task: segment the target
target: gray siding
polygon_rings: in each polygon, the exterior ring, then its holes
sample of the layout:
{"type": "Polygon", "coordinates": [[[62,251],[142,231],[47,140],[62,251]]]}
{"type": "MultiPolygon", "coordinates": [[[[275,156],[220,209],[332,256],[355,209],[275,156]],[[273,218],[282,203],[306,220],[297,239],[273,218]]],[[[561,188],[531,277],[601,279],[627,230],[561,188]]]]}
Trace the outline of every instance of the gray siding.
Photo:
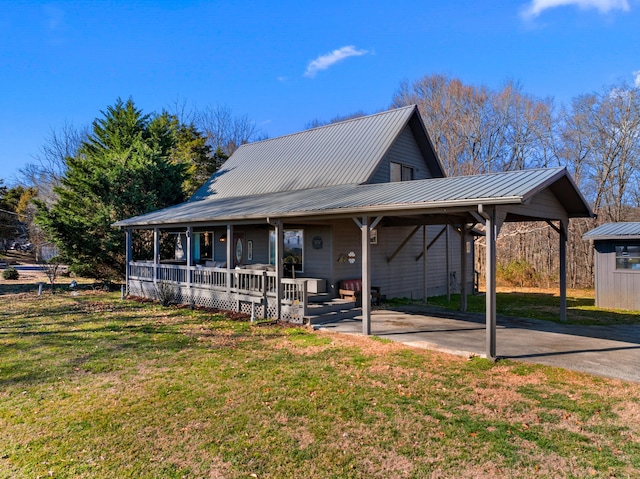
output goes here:
{"type": "Polygon", "coordinates": [[[533,218],[554,219],[568,221],[568,215],[565,208],[554,194],[549,189],[545,189],[537,194],[529,203],[512,207],[504,208],[508,211],[521,215],[525,215],[533,218]]]}
{"type": "Polygon", "coordinates": [[[413,167],[414,173],[413,180],[424,179],[428,179],[433,177],[421,152],[409,126],[406,126],[402,131],[380,163],[368,183],[384,183],[390,181],[390,172],[389,163],[394,162],[413,167]]]}
{"type": "MultiPolygon", "coordinates": [[[[414,227],[378,227],[378,244],[371,245],[371,265],[372,285],[381,287],[381,293],[389,298],[400,297],[422,299],[424,287],[423,259],[416,260],[423,247],[423,234],[420,230],[388,264],[387,260],[411,232],[414,227]]],[[[352,220],[343,220],[334,224],[334,271],[332,283],[336,288],[340,280],[361,277],[361,240],[360,231],[352,220]],[[356,254],[356,261],[352,264],[347,261],[338,261],[341,257],[345,259],[351,250],[356,254]]],[[[427,280],[428,296],[445,295],[447,286],[446,265],[446,236],[442,235],[430,249],[427,258],[427,280]]],[[[458,282],[461,278],[460,267],[460,237],[452,227],[449,234],[450,249],[450,273],[455,272],[458,282]]],[[[471,246],[467,262],[467,291],[471,293],[473,282],[473,248],[471,246]]],[[[443,226],[428,226],[427,231],[427,245],[441,230],[443,226]]],[[[459,292],[459,285],[452,292],[459,292]]]]}
{"type": "Polygon", "coordinates": [[[303,229],[304,239],[304,244],[303,273],[298,275],[298,277],[304,277],[326,279],[328,283],[332,275],[332,270],[333,264],[331,260],[331,228],[328,226],[305,225],[299,228],[303,229]],[[322,240],[322,248],[318,249],[313,249],[313,240],[315,236],[322,240]]]}
{"type": "Polygon", "coordinates": [[[633,310],[640,310],[640,271],[622,270],[615,270],[615,244],[640,244],[638,241],[623,241],[619,242],[607,241],[595,241],[595,306],[602,308],[633,310]]]}

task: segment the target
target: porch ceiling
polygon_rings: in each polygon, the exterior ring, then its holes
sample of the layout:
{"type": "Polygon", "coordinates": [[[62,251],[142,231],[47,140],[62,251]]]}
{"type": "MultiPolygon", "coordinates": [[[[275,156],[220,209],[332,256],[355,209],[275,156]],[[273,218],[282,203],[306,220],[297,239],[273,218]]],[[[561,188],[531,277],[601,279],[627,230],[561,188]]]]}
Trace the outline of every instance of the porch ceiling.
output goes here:
{"type": "Polygon", "coordinates": [[[590,217],[594,214],[564,168],[550,168],[468,176],[441,178],[403,182],[359,185],[352,184],[248,196],[192,201],[140,216],[117,222],[114,226],[125,228],[143,228],[204,223],[231,223],[253,221],[263,221],[268,218],[278,218],[296,220],[327,219],[362,215],[375,216],[414,217],[410,219],[415,224],[416,219],[422,218],[422,223],[442,222],[440,218],[458,215],[461,221],[473,222],[472,212],[476,211],[478,205],[509,205],[510,212],[505,221],[529,219],[556,219],[532,215],[529,208],[527,213],[520,214],[517,210],[518,205],[528,205],[538,193],[548,189],[556,196],[565,209],[568,217],[590,217]]]}

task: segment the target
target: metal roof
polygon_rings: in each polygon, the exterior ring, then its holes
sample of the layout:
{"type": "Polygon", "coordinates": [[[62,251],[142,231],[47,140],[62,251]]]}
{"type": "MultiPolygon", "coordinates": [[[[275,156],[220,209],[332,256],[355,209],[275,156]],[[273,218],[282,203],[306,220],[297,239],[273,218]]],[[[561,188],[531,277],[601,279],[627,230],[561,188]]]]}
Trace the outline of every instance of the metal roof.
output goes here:
{"type": "Polygon", "coordinates": [[[561,201],[570,217],[584,217],[593,216],[590,208],[570,178],[565,168],[549,168],[506,172],[500,173],[364,185],[353,184],[253,195],[220,198],[216,196],[206,200],[188,202],[144,215],[117,222],[114,226],[127,227],[143,227],[164,225],[261,220],[268,218],[309,218],[323,216],[387,214],[393,212],[397,214],[408,214],[418,211],[428,214],[428,210],[461,207],[474,207],[478,205],[523,204],[545,188],[562,192],[566,201],[561,201]]]}
{"type": "Polygon", "coordinates": [[[242,145],[224,164],[189,200],[196,201],[216,197],[234,197],[348,184],[361,184],[367,182],[384,156],[403,129],[409,124],[414,135],[434,176],[445,176],[442,167],[436,157],[416,107],[414,105],[363,117],[357,118],[272,139],[242,145]]]}
{"type": "Polygon", "coordinates": [[[640,222],[621,222],[617,223],[606,223],[597,227],[594,229],[589,231],[583,235],[583,239],[588,240],[605,240],[614,239],[618,240],[623,239],[640,239],[640,222]]]}

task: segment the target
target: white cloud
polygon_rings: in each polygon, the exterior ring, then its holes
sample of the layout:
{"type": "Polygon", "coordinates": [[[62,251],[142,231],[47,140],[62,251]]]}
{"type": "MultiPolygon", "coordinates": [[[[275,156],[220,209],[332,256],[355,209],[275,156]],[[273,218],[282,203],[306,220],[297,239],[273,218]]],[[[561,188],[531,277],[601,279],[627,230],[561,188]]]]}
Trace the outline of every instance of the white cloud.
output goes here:
{"type": "Polygon", "coordinates": [[[640,70],[633,72],[634,80],[634,86],[640,88],[640,70]]]}
{"type": "Polygon", "coordinates": [[[356,56],[360,56],[369,53],[367,50],[357,50],[354,45],[349,45],[332,51],[332,52],[320,56],[309,63],[303,76],[310,78],[314,78],[318,71],[325,70],[336,63],[349,57],[356,56]]]}
{"type": "Polygon", "coordinates": [[[523,17],[528,18],[539,16],[545,10],[557,7],[574,5],[582,9],[596,8],[601,13],[605,14],[613,10],[621,10],[626,11],[630,10],[628,0],[531,0],[528,6],[525,7],[522,12],[523,17]]]}

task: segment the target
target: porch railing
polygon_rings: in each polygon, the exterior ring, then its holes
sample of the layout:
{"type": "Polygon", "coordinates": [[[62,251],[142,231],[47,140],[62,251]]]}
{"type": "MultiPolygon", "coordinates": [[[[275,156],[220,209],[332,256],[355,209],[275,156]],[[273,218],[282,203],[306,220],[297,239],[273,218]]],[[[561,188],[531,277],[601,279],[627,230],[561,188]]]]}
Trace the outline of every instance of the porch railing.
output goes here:
{"type": "MultiPolygon", "coordinates": [[[[193,266],[160,263],[156,264],[144,261],[129,262],[129,279],[148,282],[166,282],[182,286],[231,292],[243,295],[269,297],[275,298],[277,281],[276,272],[247,269],[233,269],[193,266]]],[[[281,279],[282,287],[282,300],[291,303],[297,301],[306,307],[307,300],[306,295],[305,279],[301,278],[297,279],[285,278],[281,279]]]]}

